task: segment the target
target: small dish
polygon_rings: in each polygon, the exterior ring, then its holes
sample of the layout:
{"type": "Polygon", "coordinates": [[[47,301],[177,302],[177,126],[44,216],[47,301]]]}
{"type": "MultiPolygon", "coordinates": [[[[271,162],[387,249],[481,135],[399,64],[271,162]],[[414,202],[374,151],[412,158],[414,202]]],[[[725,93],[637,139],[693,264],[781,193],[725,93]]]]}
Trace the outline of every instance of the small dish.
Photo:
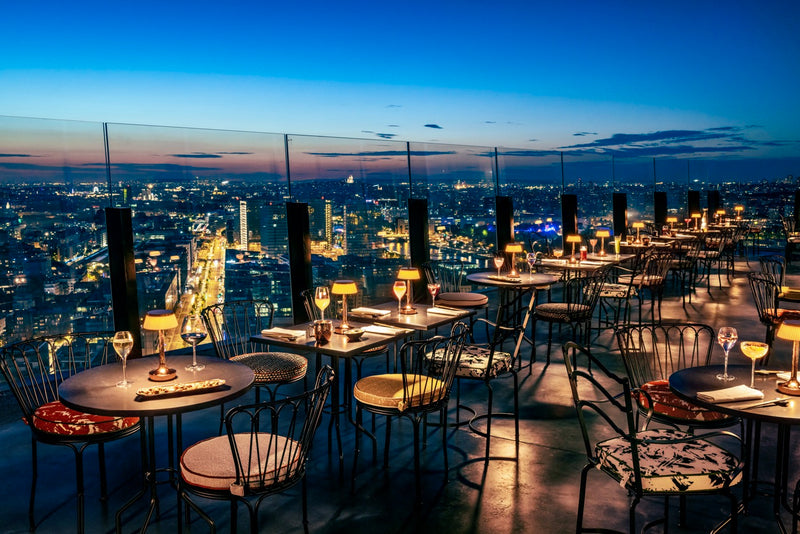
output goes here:
{"type": "Polygon", "coordinates": [[[348,340],[354,342],[359,340],[362,336],[364,332],[362,328],[352,328],[345,331],[344,333],[348,340]]]}

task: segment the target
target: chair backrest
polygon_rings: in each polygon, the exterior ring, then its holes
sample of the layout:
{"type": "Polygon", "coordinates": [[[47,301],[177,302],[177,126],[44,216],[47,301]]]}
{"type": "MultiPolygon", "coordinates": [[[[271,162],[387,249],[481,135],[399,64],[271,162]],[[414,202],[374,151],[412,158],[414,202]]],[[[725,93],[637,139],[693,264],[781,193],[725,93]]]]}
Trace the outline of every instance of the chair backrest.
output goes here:
{"type": "Polygon", "coordinates": [[[113,332],[91,332],[89,333],[74,333],[39,337],[7,345],[0,349],[0,368],[26,419],[30,422],[35,410],[44,404],[58,400],[58,385],[67,378],[83,370],[107,363],[113,332]]]}
{"type": "Polygon", "coordinates": [[[640,285],[645,286],[655,286],[662,285],[665,281],[674,258],[670,250],[654,250],[647,255],[642,271],[640,280],[640,285]]]}
{"type": "Polygon", "coordinates": [[[301,292],[301,296],[303,300],[303,305],[309,320],[317,320],[321,319],[321,315],[319,309],[315,304],[314,299],[315,293],[315,289],[307,289],[301,292]]]}
{"type": "Polygon", "coordinates": [[[448,400],[449,396],[469,330],[463,322],[458,322],[452,326],[450,336],[436,336],[426,339],[409,341],[403,344],[399,352],[401,373],[403,377],[403,394],[402,405],[403,410],[411,410],[432,411],[437,409],[448,400]]]}
{"type": "Polygon", "coordinates": [[[640,387],[646,383],[656,380],[667,380],[671,373],[685,368],[708,365],[710,360],[715,341],[715,334],[711,327],[704,324],[675,322],[671,323],[631,325],[618,328],[616,332],[616,338],[626,369],[632,387],[640,387]]]}
{"type": "Polygon", "coordinates": [[[790,216],[781,216],[782,226],[783,224],[784,233],[788,236],[795,233],[796,227],[796,222],[794,217],[790,216]]]}
{"type": "Polygon", "coordinates": [[[592,316],[595,307],[599,298],[602,287],[607,277],[610,267],[606,267],[593,272],[582,275],[569,278],[563,282],[562,296],[563,302],[567,304],[567,313],[575,320],[581,320],[592,316]]]}
{"type": "Polygon", "coordinates": [[[236,300],[212,305],[205,308],[201,313],[211,337],[217,356],[223,359],[228,359],[242,354],[263,351],[265,346],[250,341],[250,337],[260,333],[262,329],[272,328],[274,307],[268,299],[258,299],[256,300],[236,300]]]}
{"type": "Polygon", "coordinates": [[[461,292],[462,280],[464,273],[464,267],[461,262],[451,261],[438,261],[434,262],[427,262],[423,267],[428,283],[440,283],[440,292],[461,292]]]}
{"type": "Polygon", "coordinates": [[[272,493],[291,486],[303,477],[316,432],[319,426],[324,406],[334,378],[334,372],[331,367],[326,365],[318,372],[314,388],[298,395],[272,401],[239,406],[231,409],[225,416],[225,426],[236,469],[236,484],[247,494],[272,493]]]}
{"type": "Polygon", "coordinates": [[[785,278],[785,260],[784,256],[778,255],[766,255],[759,257],[760,271],[762,273],[771,276],[774,282],[779,286],[783,286],[785,278]]]}
{"type": "Polygon", "coordinates": [[[759,318],[762,323],[768,326],[773,326],[779,321],[778,310],[778,296],[781,288],[775,283],[771,275],[754,272],[748,273],[748,281],[750,285],[751,291],[759,318]]]}

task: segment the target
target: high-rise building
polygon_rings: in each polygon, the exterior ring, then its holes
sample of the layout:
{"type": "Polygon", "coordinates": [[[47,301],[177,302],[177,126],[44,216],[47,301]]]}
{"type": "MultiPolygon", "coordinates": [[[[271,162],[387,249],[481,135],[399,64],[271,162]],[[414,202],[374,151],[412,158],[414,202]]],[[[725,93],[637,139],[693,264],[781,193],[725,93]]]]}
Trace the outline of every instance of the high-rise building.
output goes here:
{"type": "Polygon", "coordinates": [[[331,245],[333,240],[332,204],[330,200],[322,199],[318,200],[313,200],[309,201],[309,223],[312,240],[323,241],[331,245]]]}
{"type": "Polygon", "coordinates": [[[260,211],[261,215],[260,228],[261,251],[265,254],[273,257],[288,253],[288,243],[287,236],[288,232],[285,203],[267,202],[262,206],[260,211]]]}
{"type": "Polygon", "coordinates": [[[248,250],[248,236],[247,213],[247,202],[242,199],[239,203],[239,242],[241,250],[248,250]]]}

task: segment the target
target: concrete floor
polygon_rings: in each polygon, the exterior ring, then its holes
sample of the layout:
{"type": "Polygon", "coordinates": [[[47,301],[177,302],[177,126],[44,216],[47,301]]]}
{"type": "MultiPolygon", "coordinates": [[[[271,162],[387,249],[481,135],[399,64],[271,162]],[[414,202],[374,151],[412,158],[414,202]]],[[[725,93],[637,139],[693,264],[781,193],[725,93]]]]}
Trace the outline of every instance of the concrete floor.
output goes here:
{"type": "MultiPolygon", "coordinates": [[[[410,423],[394,423],[390,467],[384,471],[380,460],[373,464],[369,447],[362,453],[356,491],[352,494],[349,483],[353,446],[352,426],[344,424],[345,483],[339,481],[336,455],[327,454],[327,416],[319,430],[307,477],[311,531],[322,533],[407,533],[418,532],[477,533],[501,532],[540,533],[574,532],[580,471],[585,463],[582,443],[558,344],[550,366],[544,365],[545,326],[537,334],[539,357],[530,374],[521,373],[520,400],[521,443],[519,461],[491,460],[486,470],[483,462],[468,461],[482,454],[485,439],[463,427],[448,429],[450,467],[445,485],[439,432],[432,433],[423,452],[424,504],[415,507],[410,423]]],[[[710,294],[706,292],[706,281],[701,282],[692,305],[683,308],[675,288],[668,286],[663,309],[664,319],[706,322],[716,329],[728,325],[739,329],[739,339],[763,339],[765,329],[758,321],[744,272],[758,268],[758,261],[737,261],[737,275],[720,289],[715,276],[710,294]]],[[[28,531],[27,512],[30,483],[30,436],[24,424],[15,419],[14,406],[4,408],[0,429],[0,439],[4,452],[0,460],[4,483],[0,485],[0,532],[28,531]]],[[[87,532],[113,532],[115,511],[139,488],[139,439],[133,436],[106,448],[111,494],[107,505],[98,500],[96,449],[90,448],[86,455],[87,532]]],[[[65,448],[41,445],[36,514],[39,532],[69,532],[75,530],[74,464],[71,452],[65,448]]],[[[626,530],[628,501],[625,491],[598,471],[590,473],[585,525],[626,530]]],[[[283,494],[267,498],[261,509],[262,532],[302,532],[299,486],[283,494]]],[[[683,533],[706,532],[727,515],[727,500],[714,496],[697,496],[689,500],[687,528],[677,526],[677,503],[671,503],[670,530],[683,533]]],[[[771,514],[771,497],[757,497],[747,516],[740,516],[740,532],[779,532],[771,514]]],[[[211,409],[184,415],[184,444],[215,434],[219,411],[211,409]]],[[[176,502],[174,490],[166,485],[160,487],[161,511],[148,532],[173,534],[176,529],[176,502]]],[[[493,430],[493,455],[513,456],[513,420],[497,418],[493,430]]],[[[592,349],[612,368],[624,372],[609,329],[596,336],[592,349]]],[[[461,390],[462,402],[482,411],[485,404],[485,387],[479,383],[464,383],[461,390]]],[[[197,499],[201,506],[217,520],[221,532],[230,531],[228,504],[197,499]]],[[[765,426],[761,461],[767,476],[774,457],[774,428],[765,426]]],[[[639,504],[639,525],[662,514],[664,501],[656,498],[639,504]]],[[[498,411],[510,410],[512,381],[503,379],[495,386],[498,411]]],[[[125,515],[124,532],[136,531],[144,520],[144,499],[125,515]]],[[[788,367],[790,344],[777,340],[770,367],[788,367]]],[[[195,517],[187,531],[207,532],[206,524],[195,517]]],[[[731,354],[731,363],[747,363],[737,348],[731,354]]],[[[165,444],[164,424],[157,422],[159,444],[165,444]]],[[[240,510],[239,530],[248,528],[245,513],[240,510]]],[[[367,373],[381,365],[377,361],[367,363],[367,373]]],[[[790,273],[789,279],[800,286],[800,276],[790,273]]],[[[794,471],[788,476],[792,485],[800,475],[794,471]]],[[[721,361],[721,349],[714,350],[714,361],[721,361]]],[[[383,420],[378,419],[378,436],[382,436],[383,420]]],[[[451,422],[455,417],[455,403],[451,401],[451,422]]],[[[792,455],[798,455],[795,441],[792,455]]]]}

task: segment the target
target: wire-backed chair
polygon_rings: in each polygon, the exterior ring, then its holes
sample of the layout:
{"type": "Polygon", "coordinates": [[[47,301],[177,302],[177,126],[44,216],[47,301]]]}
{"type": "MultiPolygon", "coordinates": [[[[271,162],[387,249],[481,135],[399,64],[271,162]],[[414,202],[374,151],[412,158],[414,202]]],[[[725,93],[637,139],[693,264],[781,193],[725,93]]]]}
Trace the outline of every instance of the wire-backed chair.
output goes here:
{"type": "Polygon", "coordinates": [[[764,255],[759,257],[760,272],[771,276],[773,280],[779,287],[778,301],[800,302],[800,288],[787,286],[785,281],[786,263],[785,257],[780,255],[764,255]]]}
{"type": "MultiPolygon", "coordinates": [[[[483,293],[465,290],[462,284],[464,276],[464,267],[462,263],[457,261],[434,261],[424,263],[422,267],[427,283],[439,283],[440,291],[436,298],[436,303],[442,306],[473,311],[484,310],[484,316],[488,319],[488,296],[483,293]]],[[[470,328],[474,325],[475,313],[470,318],[470,328]]]]}
{"type": "Polygon", "coordinates": [[[85,494],[83,468],[83,452],[89,445],[98,444],[101,501],[107,499],[107,488],[104,444],[133,434],[141,429],[140,418],[132,417],[100,416],[77,411],[67,407],[59,400],[58,387],[61,382],[73,375],[91,367],[107,363],[113,332],[95,332],[90,333],[74,333],[39,337],[7,345],[0,349],[0,369],[21,409],[24,420],[31,432],[32,464],[32,477],[29,504],[29,523],[32,531],[36,526],[34,512],[38,470],[38,443],[67,446],[75,454],[77,513],[77,532],[83,532],[85,521],[84,508],[85,494]]]}
{"type": "MultiPolygon", "coordinates": [[[[738,457],[708,438],[724,436],[738,441],[739,437],[724,430],[697,436],[677,429],[637,430],[636,418],[639,412],[633,408],[633,393],[628,378],[615,375],[585,348],[573,342],[568,342],[563,347],[564,361],[581,430],[587,461],[581,472],[576,532],[616,532],[610,529],[588,528],[583,526],[588,474],[597,470],[608,476],[624,488],[629,496],[629,533],[636,533],[636,507],[642,498],[650,496],[670,497],[717,493],[726,496],[730,502],[730,521],[732,533],[738,528],[737,512],[739,502],[730,489],[739,483],[743,476],[743,463],[738,457]]],[[[668,506],[665,502],[665,517],[644,524],[642,531],[661,523],[668,525],[668,506]]]]}
{"type": "Polygon", "coordinates": [[[765,337],[765,342],[770,348],[767,354],[760,362],[762,366],[767,365],[772,348],[777,328],[784,319],[800,320],[800,310],[795,310],[780,308],[779,301],[780,287],[776,284],[772,275],[758,272],[750,272],[747,276],[759,320],[766,328],[765,337]]]}
{"type": "Polygon", "coordinates": [[[180,458],[179,496],[215,530],[214,520],[190,498],[188,494],[216,500],[229,500],[231,505],[231,532],[237,532],[237,503],[246,504],[249,515],[251,534],[259,532],[258,512],[261,504],[266,497],[286,490],[300,482],[302,487],[302,520],[304,531],[308,532],[306,469],[314,439],[333,380],[334,373],[331,367],[326,365],[318,372],[313,389],[291,397],[234,407],[225,416],[225,434],[200,441],[186,448],[180,458]]]}

